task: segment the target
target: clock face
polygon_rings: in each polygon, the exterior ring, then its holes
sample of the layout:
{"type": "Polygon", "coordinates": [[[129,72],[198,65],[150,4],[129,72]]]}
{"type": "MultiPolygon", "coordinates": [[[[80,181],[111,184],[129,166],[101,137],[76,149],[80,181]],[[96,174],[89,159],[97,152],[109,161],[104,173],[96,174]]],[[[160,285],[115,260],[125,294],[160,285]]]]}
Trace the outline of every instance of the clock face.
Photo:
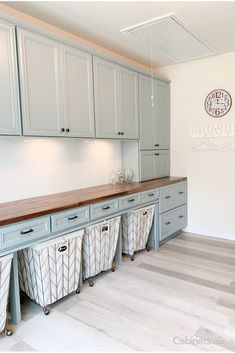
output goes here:
{"type": "Polygon", "coordinates": [[[230,94],[226,91],[222,89],[216,89],[209,93],[205,100],[205,109],[207,113],[211,116],[215,118],[218,118],[223,116],[228,113],[230,109],[232,104],[232,100],[230,94]]]}

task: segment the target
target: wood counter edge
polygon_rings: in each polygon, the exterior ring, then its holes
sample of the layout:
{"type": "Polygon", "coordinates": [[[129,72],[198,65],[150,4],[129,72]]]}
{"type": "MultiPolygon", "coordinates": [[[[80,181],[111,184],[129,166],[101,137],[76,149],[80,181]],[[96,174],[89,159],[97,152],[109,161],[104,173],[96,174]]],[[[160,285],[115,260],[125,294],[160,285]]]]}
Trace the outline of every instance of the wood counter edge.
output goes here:
{"type": "Polygon", "coordinates": [[[156,179],[137,183],[125,184],[120,184],[116,185],[108,184],[69,191],[60,193],[41,196],[20,200],[0,204],[0,227],[23,221],[26,221],[30,219],[48,215],[58,212],[68,210],[74,208],[107,200],[111,198],[119,197],[148,190],[162,187],[181,182],[187,180],[187,177],[165,177],[167,178],[156,179]],[[63,195],[65,199],[63,202],[63,195]],[[87,192],[88,196],[85,196],[87,192]],[[66,196],[68,199],[66,202],[66,196]],[[79,193],[80,195],[80,201],[79,198],[79,193]]]}

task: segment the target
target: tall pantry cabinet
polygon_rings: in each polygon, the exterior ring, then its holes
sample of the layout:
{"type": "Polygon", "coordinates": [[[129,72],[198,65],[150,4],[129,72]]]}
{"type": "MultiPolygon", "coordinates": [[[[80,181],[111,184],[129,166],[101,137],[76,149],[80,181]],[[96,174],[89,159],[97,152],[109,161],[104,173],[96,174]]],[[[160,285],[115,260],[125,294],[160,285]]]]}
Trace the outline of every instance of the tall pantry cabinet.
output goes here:
{"type": "Polygon", "coordinates": [[[146,180],[168,176],[170,173],[170,154],[169,152],[170,144],[170,88],[169,83],[161,80],[140,74],[139,75],[139,105],[140,127],[139,153],[140,169],[140,180],[146,180]]]}

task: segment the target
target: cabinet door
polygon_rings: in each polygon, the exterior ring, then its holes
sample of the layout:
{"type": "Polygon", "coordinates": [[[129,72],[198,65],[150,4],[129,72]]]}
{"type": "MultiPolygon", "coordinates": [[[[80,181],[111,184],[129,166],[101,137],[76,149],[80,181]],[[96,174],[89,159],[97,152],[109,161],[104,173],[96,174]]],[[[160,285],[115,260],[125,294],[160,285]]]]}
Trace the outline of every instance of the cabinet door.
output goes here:
{"type": "Polygon", "coordinates": [[[147,180],[157,178],[165,177],[170,175],[170,166],[169,151],[167,150],[160,151],[153,150],[149,151],[140,151],[140,170],[141,180],[147,180]]]}
{"type": "Polygon", "coordinates": [[[139,134],[138,119],[138,74],[134,71],[118,66],[118,77],[119,81],[118,90],[118,112],[120,124],[120,129],[122,133],[122,138],[134,139],[138,139],[139,134]]]}
{"type": "Polygon", "coordinates": [[[120,132],[118,124],[117,97],[117,65],[110,62],[97,57],[93,57],[94,81],[95,108],[96,135],[98,137],[116,138],[120,138],[120,132]]]}
{"type": "Polygon", "coordinates": [[[154,152],[155,158],[155,177],[157,178],[166,177],[170,175],[170,155],[169,150],[164,150],[160,151],[160,150],[154,152]]]}
{"type": "Polygon", "coordinates": [[[145,149],[153,149],[156,142],[154,124],[153,96],[153,83],[151,78],[144,75],[139,75],[139,105],[140,127],[140,149],[144,150],[145,149]]]}
{"type": "Polygon", "coordinates": [[[156,135],[155,143],[159,145],[158,149],[168,149],[170,142],[170,101],[169,97],[170,93],[170,88],[168,83],[163,82],[159,80],[154,80],[154,105],[155,127],[155,137],[156,135]]]}
{"type": "Polygon", "coordinates": [[[19,62],[21,91],[23,130],[24,135],[35,135],[50,136],[61,135],[61,128],[64,128],[62,121],[62,98],[60,92],[59,80],[60,68],[59,58],[60,54],[60,47],[57,42],[38,34],[26,30],[18,29],[19,62]]]}
{"type": "Polygon", "coordinates": [[[142,182],[144,180],[154,179],[155,177],[155,161],[156,157],[155,156],[154,151],[140,151],[140,174],[142,182]]]}
{"type": "Polygon", "coordinates": [[[63,74],[63,84],[64,100],[65,128],[70,130],[65,135],[80,137],[94,137],[94,119],[93,96],[92,66],[92,55],[75,48],[67,46],[63,46],[62,50],[63,74]]]}
{"type": "Polygon", "coordinates": [[[21,131],[20,126],[20,119],[19,96],[18,84],[17,67],[16,53],[15,32],[14,26],[3,21],[0,21],[0,134],[11,135],[20,135],[21,131]]]}

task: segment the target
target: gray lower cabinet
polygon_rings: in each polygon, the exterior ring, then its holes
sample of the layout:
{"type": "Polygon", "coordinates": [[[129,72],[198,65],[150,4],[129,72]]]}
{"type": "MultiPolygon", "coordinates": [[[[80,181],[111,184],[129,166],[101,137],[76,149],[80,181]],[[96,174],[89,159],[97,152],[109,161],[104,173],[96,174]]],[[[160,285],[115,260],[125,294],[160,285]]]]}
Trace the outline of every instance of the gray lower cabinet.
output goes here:
{"type": "Polygon", "coordinates": [[[21,135],[20,118],[19,94],[18,83],[18,79],[17,64],[16,53],[15,30],[15,26],[7,22],[0,20],[0,134],[7,135],[21,135]]]}
{"type": "Polygon", "coordinates": [[[139,153],[140,165],[140,176],[141,180],[147,180],[169,176],[170,172],[170,155],[169,150],[152,150],[150,151],[140,151],[139,153]]]}
{"type": "Polygon", "coordinates": [[[182,182],[167,186],[160,189],[160,198],[159,213],[160,211],[159,220],[159,226],[160,242],[166,239],[172,235],[185,228],[187,224],[187,181],[182,182]]]}
{"type": "Polygon", "coordinates": [[[93,88],[92,79],[92,60],[91,55],[72,47],[63,45],[59,42],[42,35],[22,29],[17,29],[18,43],[22,111],[23,131],[23,135],[93,137],[94,133],[93,88]]]}
{"type": "Polygon", "coordinates": [[[106,60],[97,57],[93,57],[94,81],[95,109],[96,137],[104,138],[133,139],[138,139],[139,135],[138,114],[138,73],[106,60]]]}
{"type": "Polygon", "coordinates": [[[185,228],[187,224],[187,207],[188,206],[184,205],[182,206],[177,208],[160,215],[160,225],[159,223],[160,229],[160,240],[163,240],[167,238],[173,234],[185,228]]]}

